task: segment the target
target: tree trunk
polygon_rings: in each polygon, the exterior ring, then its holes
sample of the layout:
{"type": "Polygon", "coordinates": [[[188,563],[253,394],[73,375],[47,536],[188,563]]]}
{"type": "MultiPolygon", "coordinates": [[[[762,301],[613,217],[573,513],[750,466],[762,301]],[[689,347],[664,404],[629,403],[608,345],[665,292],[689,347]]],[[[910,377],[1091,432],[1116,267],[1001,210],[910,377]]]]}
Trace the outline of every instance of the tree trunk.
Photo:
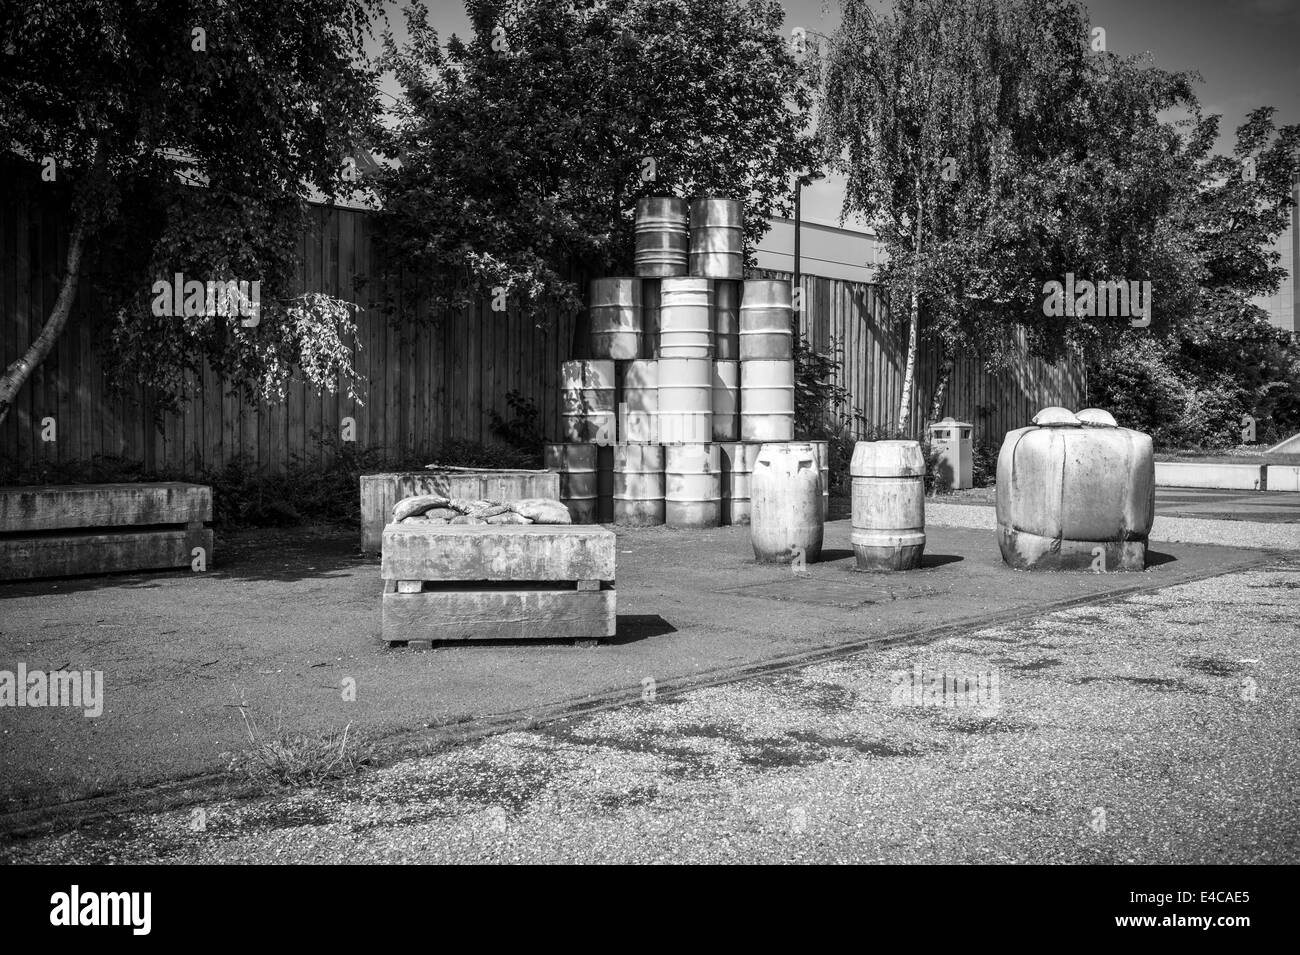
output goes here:
{"type": "Polygon", "coordinates": [[[916,219],[913,225],[913,238],[914,256],[912,266],[912,273],[908,347],[897,426],[898,436],[906,439],[910,415],[910,406],[913,393],[918,345],[919,305],[919,281],[917,270],[921,249],[921,231],[923,227],[923,208],[921,179],[918,171],[915,181],[915,190],[917,209],[916,219]]]}
{"type": "Polygon", "coordinates": [[[929,417],[929,424],[938,420],[943,410],[943,405],[946,389],[949,383],[954,366],[954,359],[949,355],[945,355],[940,371],[940,375],[934,395],[929,417]]]}
{"type": "Polygon", "coordinates": [[[33,372],[46,358],[66,326],[78,288],[84,237],[84,223],[79,218],[70,237],[65,273],[55,304],[40,333],[21,357],[11,363],[0,378],[0,425],[5,422],[17,394],[33,372]]]}

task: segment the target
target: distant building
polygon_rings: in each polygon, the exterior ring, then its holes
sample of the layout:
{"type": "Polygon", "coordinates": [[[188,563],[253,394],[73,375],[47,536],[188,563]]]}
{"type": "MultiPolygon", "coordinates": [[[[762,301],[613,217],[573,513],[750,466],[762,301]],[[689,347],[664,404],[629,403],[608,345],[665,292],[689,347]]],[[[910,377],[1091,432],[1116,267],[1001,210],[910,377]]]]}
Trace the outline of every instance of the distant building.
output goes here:
{"type": "MultiPolygon", "coordinates": [[[[875,281],[876,270],[885,260],[883,245],[871,230],[850,225],[842,226],[835,223],[804,217],[801,224],[801,269],[802,274],[867,283],[875,281]]],[[[794,221],[784,217],[771,217],[771,227],[755,248],[757,268],[777,271],[794,272],[794,221]]]]}
{"type": "Polygon", "coordinates": [[[1254,299],[1253,303],[1266,310],[1271,325],[1300,335],[1300,172],[1298,172],[1293,188],[1293,198],[1297,204],[1290,209],[1290,224],[1274,243],[1273,248],[1281,257],[1279,265],[1287,270],[1287,274],[1275,294],[1254,299]]]}

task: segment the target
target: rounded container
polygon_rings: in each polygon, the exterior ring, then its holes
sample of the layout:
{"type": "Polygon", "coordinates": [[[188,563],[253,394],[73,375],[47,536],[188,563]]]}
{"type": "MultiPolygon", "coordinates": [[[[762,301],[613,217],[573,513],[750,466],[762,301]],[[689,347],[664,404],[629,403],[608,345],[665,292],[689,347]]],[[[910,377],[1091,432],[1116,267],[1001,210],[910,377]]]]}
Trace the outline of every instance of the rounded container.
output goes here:
{"type": "Polygon", "coordinates": [[[599,494],[597,446],[590,444],[545,444],[544,451],[545,467],[559,474],[559,498],[569,511],[573,524],[592,524],[598,521],[599,494]]]}
{"type": "Polygon", "coordinates": [[[705,278],[666,278],[660,282],[659,334],[659,354],[661,358],[711,358],[713,353],[711,317],[712,305],[711,283],[705,278]]]}
{"type": "Polygon", "coordinates": [[[682,444],[665,447],[665,522],[668,526],[690,528],[718,527],[721,519],[721,473],[719,448],[713,444],[682,444]]]}
{"type": "Polygon", "coordinates": [[[793,357],[793,333],[790,283],[784,281],[768,280],[748,280],[743,282],[739,318],[739,347],[741,360],[768,360],[789,359],[793,357]]]}
{"type": "Polygon", "coordinates": [[[925,542],[924,523],[924,484],[925,464],[919,443],[915,441],[859,441],[855,444],[850,469],[852,488],[851,544],[859,571],[897,571],[915,569],[921,565],[925,542]]]}
{"type": "Polygon", "coordinates": [[[743,207],[740,201],[717,198],[703,198],[691,202],[689,214],[690,235],[689,271],[690,275],[725,280],[741,280],[743,276],[743,207]]]}
{"type": "Polygon", "coordinates": [[[686,200],[674,197],[647,197],[637,201],[634,224],[635,236],[634,271],[638,277],[657,278],[686,275],[688,271],[689,217],[689,206],[686,200]]]}
{"type": "Polygon", "coordinates": [[[741,439],[752,442],[773,442],[794,440],[794,364],[792,360],[754,360],[741,362],[741,439]]]}
{"type": "Polygon", "coordinates": [[[636,526],[655,526],[665,523],[665,493],[664,448],[658,445],[619,445],[614,448],[613,522],[617,524],[636,526]]]}
{"type": "Polygon", "coordinates": [[[660,337],[661,280],[657,279],[643,279],[641,282],[642,316],[641,358],[652,359],[659,357],[660,337]]]}
{"type": "Polygon", "coordinates": [[[727,442],[737,441],[740,436],[740,398],[739,389],[740,363],[735,361],[714,361],[712,379],[712,437],[714,441],[727,442]]]}
{"type": "Polygon", "coordinates": [[[684,358],[662,358],[657,361],[658,389],[657,444],[708,443],[712,436],[712,375],[713,363],[708,359],[684,358]]]}
{"type": "Polygon", "coordinates": [[[563,436],[567,443],[614,444],[617,434],[615,390],[615,363],[611,360],[579,360],[563,362],[561,368],[561,389],[563,436]]]}
{"type": "Polygon", "coordinates": [[[756,560],[768,563],[815,562],[820,559],[823,540],[823,528],[820,473],[815,449],[810,442],[763,443],[755,459],[751,480],[752,505],[750,531],[751,540],[756,560]]]}
{"type": "Polygon", "coordinates": [[[819,470],[822,482],[822,517],[824,522],[828,517],[829,509],[829,442],[822,440],[810,441],[817,456],[819,470]]]}
{"type": "Polygon", "coordinates": [[[1148,540],[1154,517],[1155,488],[1152,440],[1147,434],[1110,425],[1094,412],[1085,422],[1074,416],[1039,414],[1038,418],[1052,424],[1015,430],[1006,434],[998,459],[996,501],[999,546],[1005,563],[1017,569],[1119,571],[1144,570],[1148,540]]]}
{"type": "Polygon", "coordinates": [[[621,369],[623,378],[622,399],[620,404],[618,432],[623,442],[639,444],[658,444],[657,421],[659,408],[658,363],[653,360],[637,360],[628,362],[621,369]]]}
{"type": "Polygon", "coordinates": [[[714,284],[714,357],[719,360],[735,361],[740,359],[740,303],[742,283],[730,280],[716,280],[714,284]]]}
{"type": "Polygon", "coordinates": [[[643,328],[641,282],[636,278],[596,278],[589,285],[591,355],[597,359],[630,360],[640,357],[643,328]]]}

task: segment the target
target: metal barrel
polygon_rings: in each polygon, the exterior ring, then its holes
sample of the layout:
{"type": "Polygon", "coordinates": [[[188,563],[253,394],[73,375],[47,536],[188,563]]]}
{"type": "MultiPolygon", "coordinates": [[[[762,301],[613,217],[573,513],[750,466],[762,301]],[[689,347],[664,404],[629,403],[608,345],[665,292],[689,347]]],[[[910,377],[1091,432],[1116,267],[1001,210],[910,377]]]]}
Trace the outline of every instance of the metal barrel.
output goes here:
{"type": "Polygon", "coordinates": [[[657,444],[707,443],[712,437],[712,403],[713,399],[712,376],[713,363],[708,358],[662,358],[657,361],[658,389],[657,444]]]}
{"type": "Polygon", "coordinates": [[[793,333],[790,283],[784,281],[768,280],[747,280],[742,284],[741,302],[739,312],[739,347],[741,360],[770,360],[789,359],[793,357],[793,333]]]}
{"type": "Polygon", "coordinates": [[[762,446],[754,443],[729,442],[718,444],[722,474],[721,490],[722,500],[721,520],[724,525],[746,525],[750,523],[751,507],[751,477],[754,460],[762,446]]]}
{"type": "Polygon", "coordinates": [[[712,383],[712,436],[714,441],[733,442],[739,440],[740,430],[740,363],[736,361],[714,361],[712,383]]]}
{"type": "Polygon", "coordinates": [[[617,436],[617,416],[614,360],[576,360],[563,362],[561,368],[562,387],[561,391],[563,434],[566,443],[614,444],[617,436]]]}
{"type": "Polygon", "coordinates": [[[620,402],[618,432],[622,442],[637,444],[658,444],[658,426],[657,421],[659,409],[658,364],[655,360],[638,360],[625,363],[620,370],[623,376],[620,402]]]}
{"type": "Polygon", "coordinates": [[[829,442],[824,440],[810,441],[818,458],[818,465],[822,480],[822,515],[824,521],[828,518],[829,510],[829,442]]]}
{"type": "Polygon", "coordinates": [[[712,288],[708,279],[687,277],[661,280],[659,317],[661,358],[711,358],[713,351],[711,316],[712,308],[712,288]]]}
{"type": "Polygon", "coordinates": [[[921,565],[925,541],[924,524],[924,486],[925,464],[919,443],[915,441],[858,441],[855,445],[850,468],[852,487],[851,543],[858,569],[890,571],[914,569],[921,565]]]}
{"type": "Polygon", "coordinates": [[[573,524],[592,524],[598,521],[598,503],[599,499],[597,446],[592,444],[566,444],[548,444],[544,446],[544,461],[546,468],[559,474],[559,498],[569,511],[573,524]]]}
{"type": "Polygon", "coordinates": [[[619,445],[614,448],[614,464],[613,523],[636,526],[649,526],[662,525],[665,521],[664,447],[657,445],[643,445],[619,445]]]}
{"type": "Polygon", "coordinates": [[[740,318],[741,283],[729,280],[715,280],[714,285],[714,357],[720,360],[734,361],[741,359],[739,334],[740,318]]]}
{"type": "Polygon", "coordinates": [[[772,442],[793,440],[794,427],[794,364],[792,360],[754,360],[741,362],[741,436],[744,441],[772,442]]]}
{"type": "Polygon", "coordinates": [[[704,198],[693,201],[690,206],[690,242],[689,271],[691,275],[724,280],[741,280],[743,276],[743,207],[740,201],[717,198],[704,198]]]}
{"type": "Polygon", "coordinates": [[[721,519],[721,472],[719,448],[713,444],[684,444],[665,447],[665,524],[676,527],[718,527],[721,519]]]}
{"type": "Polygon", "coordinates": [[[823,527],[820,474],[815,450],[810,442],[763,443],[755,460],[751,483],[752,512],[750,536],[756,559],[760,562],[787,563],[800,560],[814,562],[820,559],[823,540],[823,527]]]}
{"type": "Polygon", "coordinates": [[[648,278],[688,275],[689,221],[688,202],[675,197],[647,197],[637,201],[634,226],[635,236],[634,270],[637,276],[648,278]]]}
{"type": "Polygon", "coordinates": [[[638,358],[640,354],[643,325],[641,283],[638,278],[618,277],[591,280],[589,291],[591,355],[597,359],[629,360],[638,358]]]}
{"type": "Polygon", "coordinates": [[[642,311],[641,358],[652,359],[659,357],[660,337],[661,280],[657,279],[643,279],[641,283],[642,311]]]}

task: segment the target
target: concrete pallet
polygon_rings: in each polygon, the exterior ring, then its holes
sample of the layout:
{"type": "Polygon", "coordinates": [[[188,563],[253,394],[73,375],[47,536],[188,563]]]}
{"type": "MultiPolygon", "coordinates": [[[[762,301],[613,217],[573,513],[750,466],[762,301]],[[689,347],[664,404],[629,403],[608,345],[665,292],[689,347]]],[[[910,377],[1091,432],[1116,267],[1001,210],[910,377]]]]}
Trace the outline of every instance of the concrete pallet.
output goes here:
{"type": "Polygon", "coordinates": [[[204,486],[171,482],[143,484],[111,484],[0,488],[0,579],[9,580],[190,567],[194,565],[195,548],[202,548],[204,570],[213,560],[213,532],[204,524],[212,519],[211,489],[204,486]]]}
{"type": "Polygon", "coordinates": [[[391,646],[409,645],[413,641],[448,641],[545,639],[589,642],[614,636],[616,631],[615,534],[601,527],[564,525],[391,525],[383,529],[381,574],[385,580],[382,602],[382,637],[391,646]]]}
{"type": "Polygon", "coordinates": [[[437,471],[401,472],[364,475],[360,476],[361,529],[361,551],[372,553],[380,551],[383,528],[391,521],[393,506],[403,498],[416,495],[437,495],[475,500],[482,499],[504,502],[528,498],[559,499],[559,475],[547,470],[450,469],[437,471]]]}

